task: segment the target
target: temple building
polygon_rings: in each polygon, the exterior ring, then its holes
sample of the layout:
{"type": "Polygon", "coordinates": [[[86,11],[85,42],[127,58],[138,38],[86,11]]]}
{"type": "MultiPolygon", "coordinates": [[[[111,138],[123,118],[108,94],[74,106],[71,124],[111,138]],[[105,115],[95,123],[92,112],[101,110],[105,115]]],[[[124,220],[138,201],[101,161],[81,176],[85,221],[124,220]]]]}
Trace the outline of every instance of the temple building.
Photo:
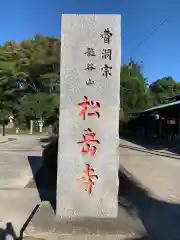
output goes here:
{"type": "Polygon", "coordinates": [[[140,130],[144,136],[151,136],[159,138],[174,140],[175,139],[180,138],[180,94],[175,96],[168,99],[168,103],[166,104],[161,105],[146,109],[138,113],[139,115],[134,124],[136,125],[136,129],[140,130]]]}

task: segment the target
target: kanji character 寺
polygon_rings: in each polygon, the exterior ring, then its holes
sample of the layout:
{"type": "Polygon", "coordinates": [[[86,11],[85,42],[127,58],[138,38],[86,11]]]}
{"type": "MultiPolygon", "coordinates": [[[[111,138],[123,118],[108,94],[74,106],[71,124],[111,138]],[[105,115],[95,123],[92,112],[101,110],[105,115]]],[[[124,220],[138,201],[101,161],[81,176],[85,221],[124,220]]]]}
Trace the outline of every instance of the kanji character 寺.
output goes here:
{"type": "MultiPolygon", "coordinates": [[[[82,107],[82,110],[81,110],[79,115],[84,119],[82,120],[85,120],[86,114],[87,110],[88,112],[88,107],[92,108],[90,109],[95,109],[100,108],[100,103],[92,101],[88,101],[88,99],[85,95],[84,97],[84,102],[79,103],[78,105],[82,107]]],[[[95,116],[99,118],[100,116],[99,112],[95,111],[97,112],[90,113],[87,113],[88,116],[95,116]]]]}
{"type": "Polygon", "coordinates": [[[85,144],[82,148],[81,152],[84,153],[89,153],[91,157],[95,155],[97,149],[96,146],[92,145],[94,144],[98,144],[100,143],[99,141],[94,139],[94,137],[97,135],[89,128],[84,130],[85,134],[83,136],[83,141],[77,143],[80,144],[78,143],[83,143],[85,144]]]}
{"type": "Polygon", "coordinates": [[[85,164],[85,169],[83,171],[84,175],[85,176],[79,179],[79,180],[83,182],[84,183],[86,187],[85,186],[85,191],[87,191],[89,195],[91,194],[93,185],[94,185],[93,178],[99,179],[98,178],[98,176],[94,174],[94,169],[90,168],[90,165],[89,164],[85,164]]]}

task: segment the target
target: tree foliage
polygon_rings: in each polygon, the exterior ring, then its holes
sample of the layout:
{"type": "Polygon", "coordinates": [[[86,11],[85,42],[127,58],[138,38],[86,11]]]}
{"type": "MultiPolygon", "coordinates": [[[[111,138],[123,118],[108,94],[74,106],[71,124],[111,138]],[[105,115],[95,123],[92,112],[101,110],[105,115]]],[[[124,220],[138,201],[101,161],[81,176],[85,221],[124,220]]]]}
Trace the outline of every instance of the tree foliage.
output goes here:
{"type": "MultiPolygon", "coordinates": [[[[12,41],[8,41],[0,46],[0,123],[4,125],[7,123],[8,116],[13,114],[16,125],[28,127],[30,120],[43,120],[45,125],[54,125],[57,130],[58,128],[59,103],[60,81],[60,39],[53,37],[45,37],[38,34],[35,38],[22,41],[18,43],[12,41]]],[[[128,122],[133,116],[133,114],[142,109],[167,102],[168,98],[180,93],[180,84],[171,77],[169,76],[156,80],[148,86],[147,78],[144,77],[143,72],[143,65],[138,63],[134,60],[130,59],[129,63],[122,65],[120,72],[120,79],[121,83],[120,96],[121,101],[120,118],[121,122],[128,122]]]]}
{"type": "Polygon", "coordinates": [[[44,37],[38,34],[35,38],[17,43],[10,41],[7,42],[0,47],[0,111],[1,118],[7,121],[8,116],[14,114],[15,122],[19,125],[26,122],[28,127],[28,120],[36,120],[43,119],[43,121],[48,122],[48,118],[53,119],[57,116],[57,112],[59,101],[59,88],[60,84],[59,71],[59,53],[57,53],[58,48],[60,45],[60,40],[53,37],[44,37]]]}
{"type": "Polygon", "coordinates": [[[180,94],[180,83],[176,81],[170,76],[159,79],[155,81],[148,86],[147,80],[143,75],[142,70],[142,66],[131,59],[129,63],[122,66],[121,69],[121,90],[120,94],[121,98],[121,108],[123,109],[123,113],[120,121],[128,122],[127,121],[132,118],[133,114],[141,110],[157,105],[167,103],[169,98],[178,94],[180,94]]]}

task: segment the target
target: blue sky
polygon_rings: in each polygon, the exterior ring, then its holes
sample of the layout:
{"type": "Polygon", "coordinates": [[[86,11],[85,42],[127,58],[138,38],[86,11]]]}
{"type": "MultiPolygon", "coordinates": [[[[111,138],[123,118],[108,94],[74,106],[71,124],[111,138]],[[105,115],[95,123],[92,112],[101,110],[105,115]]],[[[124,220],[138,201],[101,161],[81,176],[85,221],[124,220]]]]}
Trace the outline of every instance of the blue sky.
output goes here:
{"type": "Polygon", "coordinates": [[[139,62],[143,61],[143,73],[148,79],[149,83],[158,78],[166,76],[172,76],[175,80],[180,81],[180,54],[179,50],[180,40],[180,2],[177,0],[152,0],[150,1],[144,0],[73,0],[6,0],[1,0],[0,11],[0,27],[1,31],[0,40],[0,44],[1,44],[8,40],[20,41],[24,39],[31,38],[38,33],[43,35],[60,36],[60,22],[61,14],[66,13],[87,13],[120,14],[122,15],[122,57],[123,61],[127,61],[131,57],[139,62]],[[167,18],[167,22],[149,37],[154,28],[155,28],[167,18]],[[144,39],[146,39],[138,48],[137,46],[144,39]]]}

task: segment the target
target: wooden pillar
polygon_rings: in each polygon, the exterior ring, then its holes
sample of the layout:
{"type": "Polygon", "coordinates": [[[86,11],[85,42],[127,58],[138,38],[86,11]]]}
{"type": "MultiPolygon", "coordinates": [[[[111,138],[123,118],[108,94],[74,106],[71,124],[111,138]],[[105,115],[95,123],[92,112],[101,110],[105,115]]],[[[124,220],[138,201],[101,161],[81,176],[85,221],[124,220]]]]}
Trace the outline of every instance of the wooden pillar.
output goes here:
{"type": "Polygon", "coordinates": [[[161,139],[162,137],[162,118],[163,117],[159,116],[159,135],[161,139]]]}
{"type": "Polygon", "coordinates": [[[145,137],[147,137],[147,116],[145,116],[145,118],[144,131],[145,137]]]}
{"type": "Polygon", "coordinates": [[[178,135],[180,138],[180,109],[178,107],[178,135]]]}

